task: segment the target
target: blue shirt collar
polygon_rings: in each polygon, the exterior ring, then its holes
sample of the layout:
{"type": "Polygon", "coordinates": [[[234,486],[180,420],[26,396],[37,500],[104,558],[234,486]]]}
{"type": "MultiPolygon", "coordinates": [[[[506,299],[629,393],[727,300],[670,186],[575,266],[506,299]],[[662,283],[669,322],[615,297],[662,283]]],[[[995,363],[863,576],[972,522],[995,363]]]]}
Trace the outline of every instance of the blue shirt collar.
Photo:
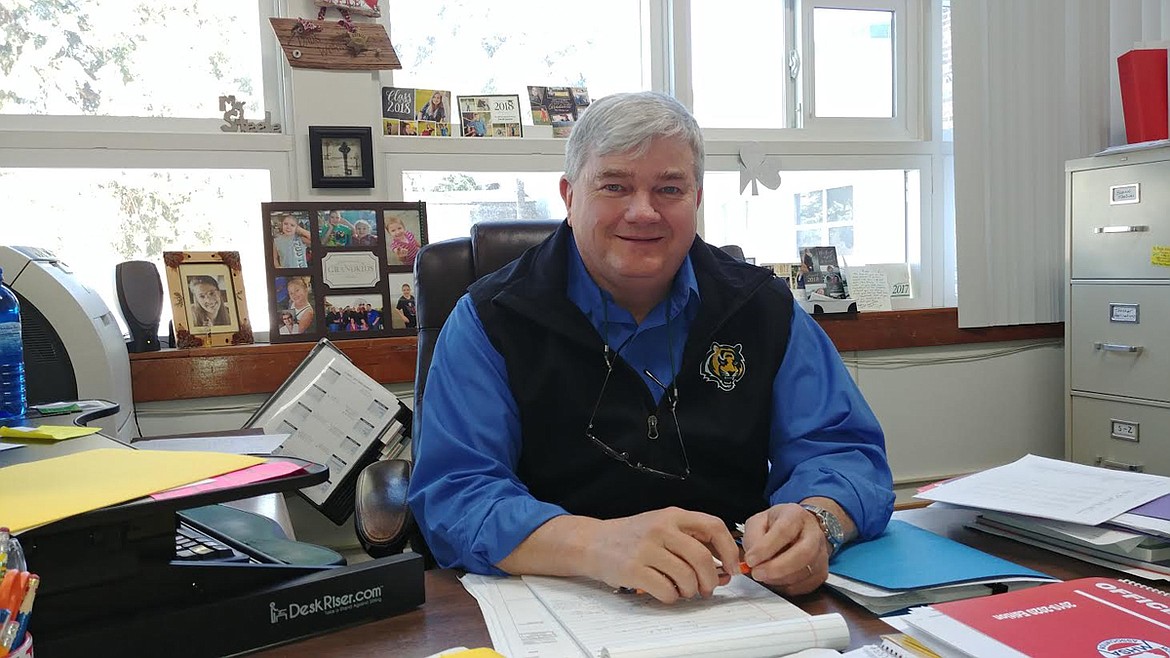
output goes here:
{"type": "MultiPolygon", "coordinates": [[[[574,239],[570,239],[568,247],[567,294],[570,299],[589,319],[600,334],[604,334],[604,326],[607,312],[609,323],[636,324],[631,314],[616,304],[612,296],[595,283],[586,269],[574,239]]],[[[673,320],[683,313],[688,324],[698,312],[700,301],[699,289],[689,252],[673,280],[669,296],[652,309],[643,322],[644,326],[657,326],[673,320]]]]}

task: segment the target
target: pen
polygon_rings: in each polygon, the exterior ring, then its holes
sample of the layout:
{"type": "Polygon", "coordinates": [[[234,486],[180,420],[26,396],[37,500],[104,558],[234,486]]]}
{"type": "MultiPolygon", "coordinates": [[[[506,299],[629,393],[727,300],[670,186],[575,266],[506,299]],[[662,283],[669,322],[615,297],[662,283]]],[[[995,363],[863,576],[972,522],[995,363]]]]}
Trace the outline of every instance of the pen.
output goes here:
{"type": "Polygon", "coordinates": [[[28,590],[21,605],[17,620],[18,628],[12,646],[19,647],[24,641],[29,622],[37,588],[39,584],[39,576],[32,574],[29,579],[28,590]]]}

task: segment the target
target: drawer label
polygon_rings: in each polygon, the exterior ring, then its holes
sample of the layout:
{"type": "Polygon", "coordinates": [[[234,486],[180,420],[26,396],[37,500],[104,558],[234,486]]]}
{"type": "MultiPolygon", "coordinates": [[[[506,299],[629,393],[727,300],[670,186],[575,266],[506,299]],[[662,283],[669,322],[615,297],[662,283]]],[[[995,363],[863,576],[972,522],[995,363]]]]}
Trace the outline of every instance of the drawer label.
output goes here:
{"type": "Polygon", "coordinates": [[[1109,303],[1109,318],[1110,322],[1123,323],[1132,323],[1136,324],[1140,323],[1140,313],[1139,304],[1133,303],[1109,303]]]}
{"type": "Polygon", "coordinates": [[[1170,246],[1164,246],[1156,245],[1152,247],[1151,254],[1151,265],[1166,267],[1170,267],[1170,246]]]}
{"type": "Polygon", "coordinates": [[[1140,423],[1130,421],[1115,419],[1111,419],[1111,437],[1118,439],[1135,442],[1139,442],[1140,423]]]}
{"type": "Polygon", "coordinates": [[[1132,184],[1110,186],[1110,205],[1135,204],[1140,202],[1140,183],[1130,183],[1132,184]]]}

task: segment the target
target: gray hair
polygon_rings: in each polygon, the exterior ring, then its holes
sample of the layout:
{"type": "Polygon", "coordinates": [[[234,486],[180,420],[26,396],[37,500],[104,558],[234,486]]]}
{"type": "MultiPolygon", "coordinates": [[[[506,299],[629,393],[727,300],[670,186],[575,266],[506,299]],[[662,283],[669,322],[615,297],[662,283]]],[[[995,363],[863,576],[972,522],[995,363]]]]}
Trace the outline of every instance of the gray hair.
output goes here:
{"type": "Polygon", "coordinates": [[[573,127],[566,147],[565,176],[570,182],[575,182],[590,157],[632,152],[639,155],[645,152],[654,137],[678,138],[689,145],[694,156],[695,180],[701,187],[704,168],[704,150],[702,133],[698,123],[687,109],[674,98],[658,92],[614,93],[591,104],[573,127]]]}

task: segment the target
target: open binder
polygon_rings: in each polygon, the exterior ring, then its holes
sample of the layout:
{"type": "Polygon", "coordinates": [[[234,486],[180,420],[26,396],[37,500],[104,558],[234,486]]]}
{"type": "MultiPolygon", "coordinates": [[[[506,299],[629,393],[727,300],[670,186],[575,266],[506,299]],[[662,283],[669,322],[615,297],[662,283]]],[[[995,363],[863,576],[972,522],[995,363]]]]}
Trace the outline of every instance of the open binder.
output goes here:
{"type": "Polygon", "coordinates": [[[290,436],[272,454],[295,457],[326,465],[330,473],[323,483],[298,490],[305,499],[338,526],[354,512],[356,484],[361,469],[383,457],[393,457],[405,448],[411,412],[399,399],[359,368],[329,340],[322,338],[282,385],[246,423],[244,428],[259,428],[269,434],[286,433],[290,436]]]}

